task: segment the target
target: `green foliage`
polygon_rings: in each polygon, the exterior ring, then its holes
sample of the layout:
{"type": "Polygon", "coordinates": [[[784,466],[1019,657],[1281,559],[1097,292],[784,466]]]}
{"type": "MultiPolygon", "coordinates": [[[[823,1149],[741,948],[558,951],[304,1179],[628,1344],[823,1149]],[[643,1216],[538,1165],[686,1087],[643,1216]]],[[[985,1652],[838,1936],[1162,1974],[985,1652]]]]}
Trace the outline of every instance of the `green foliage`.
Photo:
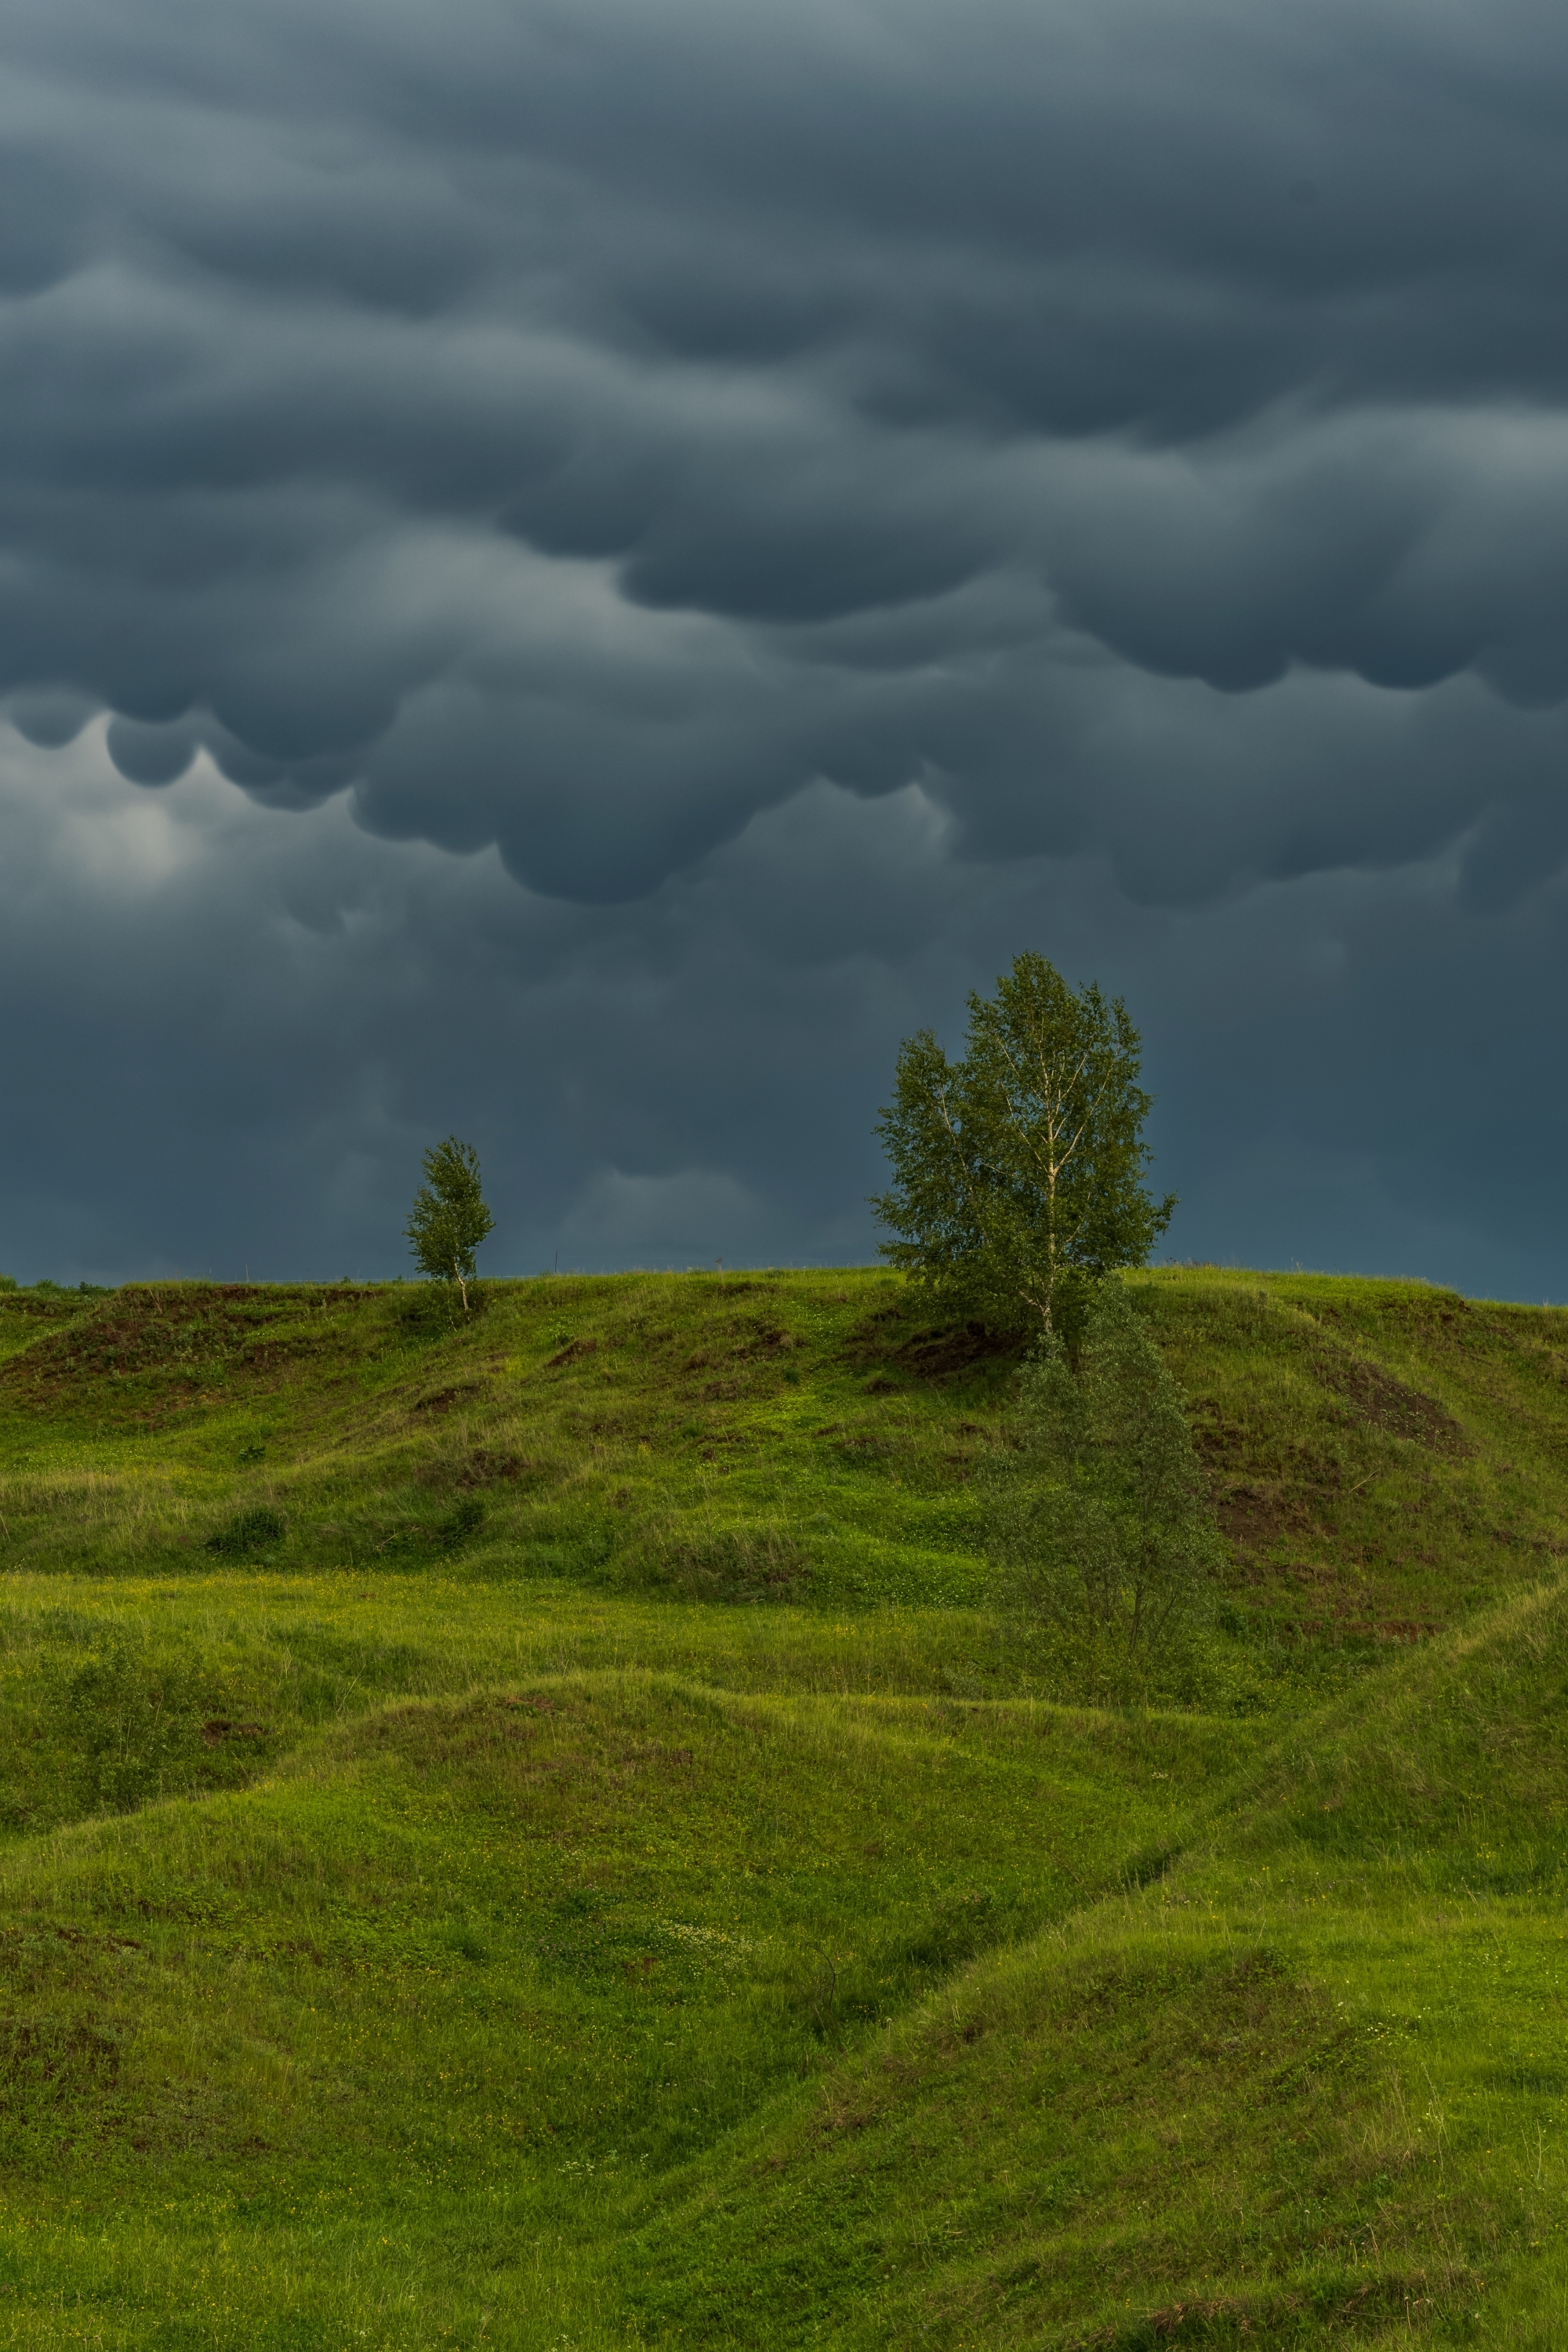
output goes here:
{"type": "Polygon", "coordinates": [[[244,1509],[204,1540],[206,1550],[231,1558],[249,1559],[261,1556],[282,1541],[286,1533],[286,1520],[273,1507],[258,1505],[244,1509]]]}
{"type": "Polygon", "coordinates": [[[468,1283],[475,1277],[475,1251],[493,1228],[493,1219],[483,1197],[479,1160],[472,1147],[451,1136],[424,1154],[422,1164],[425,1181],[416,1192],[405,1231],[417,1265],[429,1276],[458,1286],[466,1313],[468,1309],[468,1283]]]}
{"type": "Polygon", "coordinates": [[[440,1548],[450,1550],[458,1549],[479,1531],[484,1522],[486,1515],[484,1504],[476,1496],[465,1496],[440,1524],[437,1533],[437,1540],[440,1548]]]}
{"type": "Polygon", "coordinates": [[[1195,1454],[1181,1392],[1121,1281],[1104,1285],[1089,1318],[1076,1379],[1058,1333],[1047,1332],[1033,1349],[1022,1374],[1017,1451],[1001,1454],[990,1476],[990,1551],[1003,1603],[1022,1617],[1137,1647],[1157,1648],[1177,1625],[1201,1612],[1215,1593],[1224,1567],[1206,1483],[1195,1454]]]}
{"type": "Polygon", "coordinates": [[[893,1102],[877,1122],[895,1181],[871,1205],[896,1237],[881,1249],[946,1311],[973,1317],[997,1329],[1077,1328],[1089,1293],[1111,1268],[1142,1264],[1175,1208],[1173,1194],[1156,1205],[1142,1181],[1150,1154],[1141,1137],[1151,1099],[1140,1086],[1140,1040],[1121,999],[1107,1001],[1094,983],[1075,993],[1044,958],[1026,952],[998,982],[994,999],[970,994],[967,1051],[951,1063],[929,1030],[907,1041],[899,1054],[893,1102]]]}

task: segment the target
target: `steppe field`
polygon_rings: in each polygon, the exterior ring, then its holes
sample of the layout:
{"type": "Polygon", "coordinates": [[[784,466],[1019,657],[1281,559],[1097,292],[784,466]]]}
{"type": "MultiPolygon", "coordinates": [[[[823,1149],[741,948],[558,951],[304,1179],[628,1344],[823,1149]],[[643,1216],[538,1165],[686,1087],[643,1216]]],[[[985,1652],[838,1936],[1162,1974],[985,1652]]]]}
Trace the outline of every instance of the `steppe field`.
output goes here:
{"type": "Polygon", "coordinates": [[[1052,2352],[1078,2347],[1568,2346],[1568,1311],[1482,1303],[1416,1284],[1168,1267],[1130,1279],[1185,1391],[1226,1542],[1227,1585],[1210,1623],[1138,1668],[1037,1636],[988,1604],[981,1471],[1005,1443],[1017,1358],[974,1331],[934,1328],[898,1278],[875,1271],[555,1278],[489,1284],[466,1320],[426,1285],[8,1289],[0,1305],[0,2347],[144,2352],[622,2352],[622,2347],[1052,2352]]]}

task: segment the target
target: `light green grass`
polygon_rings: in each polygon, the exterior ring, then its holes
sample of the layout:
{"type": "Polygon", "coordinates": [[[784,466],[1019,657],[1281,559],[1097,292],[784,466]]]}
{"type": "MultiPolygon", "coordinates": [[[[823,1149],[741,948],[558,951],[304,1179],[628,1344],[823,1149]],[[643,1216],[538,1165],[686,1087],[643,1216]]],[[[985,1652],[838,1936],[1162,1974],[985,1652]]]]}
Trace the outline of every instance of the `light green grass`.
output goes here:
{"type": "Polygon", "coordinates": [[[989,1614],[973,1469],[1004,1433],[1014,1361],[966,1334],[933,1331],[884,1275],[644,1277],[498,1285],[466,1328],[413,1287],[0,1296],[0,2346],[221,2347],[1021,2347],[1565,2341],[1563,1922],[1568,1639],[1555,1582],[1568,1451],[1568,1315],[1470,1304],[1421,1286],[1178,1268],[1143,1280],[1142,1299],[1191,1398],[1233,1553],[1222,1622],[1142,1685],[1024,1641],[989,1614]],[[210,1549],[262,1507],[284,1531],[210,1549]]]}

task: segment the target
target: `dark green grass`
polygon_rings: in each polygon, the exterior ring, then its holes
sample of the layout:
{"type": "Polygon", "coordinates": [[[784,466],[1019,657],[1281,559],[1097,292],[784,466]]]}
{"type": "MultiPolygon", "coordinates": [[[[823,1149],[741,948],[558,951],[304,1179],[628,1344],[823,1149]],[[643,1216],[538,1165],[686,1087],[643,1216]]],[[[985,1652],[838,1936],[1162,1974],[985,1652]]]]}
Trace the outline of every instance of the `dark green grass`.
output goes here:
{"type": "Polygon", "coordinates": [[[1568,1315],[1471,1304],[1422,1286],[1178,1269],[1149,1276],[1139,1294],[1192,1399],[1232,1559],[1218,1622],[1150,1674],[1031,1642],[988,1613],[974,1470],[1005,1437],[1015,1357],[969,1331],[938,1329],[881,1274],[612,1278],[494,1285],[467,1324],[414,1286],[0,1294],[0,2345],[177,2347],[1014,2346],[1563,2341],[1563,1732],[1568,1649],[1555,1590],[1568,1454],[1568,1315]]]}

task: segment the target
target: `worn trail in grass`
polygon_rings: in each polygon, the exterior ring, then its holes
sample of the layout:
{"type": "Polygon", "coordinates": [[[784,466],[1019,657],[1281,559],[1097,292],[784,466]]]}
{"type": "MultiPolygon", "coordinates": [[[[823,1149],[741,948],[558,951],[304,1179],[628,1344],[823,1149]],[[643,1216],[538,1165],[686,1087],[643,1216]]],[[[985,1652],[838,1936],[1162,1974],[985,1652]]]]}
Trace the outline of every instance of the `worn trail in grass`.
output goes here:
{"type": "Polygon", "coordinates": [[[1561,1709],[1568,1651],[1554,1587],[1568,1452],[1568,1316],[1473,1306],[1420,1286],[1165,1271],[1140,1293],[1191,1395],[1233,1558],[1222,1619],[1151,1706],[1103,1707],[987,1615],[972,1471],[1004,1432],[1013,1361],[975,1333],[931,1328],[883,1276],[641,1278],[500,1286],[466,1328],[406,1288],[0,1294],[0,2342],[30,2347],[1086,2345],[1554,2340],[1563,2314],[1561,1709]]]}

